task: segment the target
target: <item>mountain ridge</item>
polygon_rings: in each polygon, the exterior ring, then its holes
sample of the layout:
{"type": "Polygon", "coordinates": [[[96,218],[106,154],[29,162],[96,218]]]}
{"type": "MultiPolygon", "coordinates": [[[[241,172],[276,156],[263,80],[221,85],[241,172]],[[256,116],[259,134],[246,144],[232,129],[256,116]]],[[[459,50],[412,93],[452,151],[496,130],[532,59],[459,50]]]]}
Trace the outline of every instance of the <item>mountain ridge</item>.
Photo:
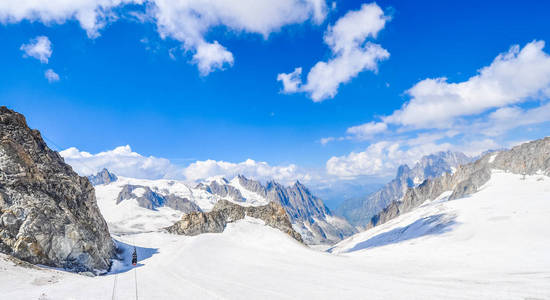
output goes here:
{"type": "Polygon", "coordinates": [[[455,172],[451,173],[445,173],[441,176],[435,178],[427,179],[421,184],[416,187],[409,188],[402,199],[392,203],[379,213],[372,217],[367,227],[370,228],[384,223],[402,214],[410,211],[422,204],[426,200],[435,199],[443,193],[447,191],[451,192],[448,198],[450,200],[457,199],[477,192],[491,177],[491,170],[496,169],[517,174],[533,175],[540,171],[545,175],[550,175],[550,136],[545,138],[532,141],[518,145],[508,150],[494,151],[486,154],[474,162],[459,166],[455,172]]]}
{"type": "Polygon", "coordinates": [[[399,166],[396,173],[396,177],[377,191],[365,197],[352,199],[344,202],[335,210],[336,214],[344,217],[352,224],[359,227],[364,227],[368,225],[372,217],[387,207],[393,202],[398,200],[404,195],[408,188],[421,184],[425,179],[435,177],[447,172],[452,172],[457,166],[468,162],[473,159],[460,152],[446,151],[442,151],[422,157],[412,168],[405,164],[399,166]]]}

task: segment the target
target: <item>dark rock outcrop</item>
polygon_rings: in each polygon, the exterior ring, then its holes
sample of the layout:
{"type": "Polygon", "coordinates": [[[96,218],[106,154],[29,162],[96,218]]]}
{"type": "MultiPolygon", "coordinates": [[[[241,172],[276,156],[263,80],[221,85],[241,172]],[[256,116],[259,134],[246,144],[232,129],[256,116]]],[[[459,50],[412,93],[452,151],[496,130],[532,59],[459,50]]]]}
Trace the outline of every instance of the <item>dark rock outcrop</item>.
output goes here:
{"type": "Polygon", "coordinates": [[[183,235],[197,235],[203,233],[218,233],[223,232],[227,224],[242,219],[247,216],[263,220],[267,225],[280,230],[289,235],[298,241],[303,242],[301,236],[293,228],[284,209],[280,204],[273,202],[263,206],[254,206],[244,207],[226,200],[219,200],[210,212],[195,212],[184,215],[181,220],[171,226],[166,228],[167,232],[183,235]]]}
{"type": "Polygon", "coordinates": [[[38,130],[32,130],[27,126],[24,116],[4,107],[0,107],[0,251],[31,263],[64,268],[75,271],[90,271],[96,273],[110,268],[110,259],[115,253],[115,247],[108,231],[107,225],[100,212],[96,202],[94,189],[87,178],[78,176],[64,161],[58,153],[49,149],[38,130]]]}
{"type": "Polygon", "coordinates": [[[139,206],[153,210],[164,206],[187,213],[194,212],[199,212],[201,211],[200,207],[186,198],[182,198],[172,194],[164,195],[151,190],[150,187],[138,185],[132,185],[128,184],[124,185],[116,200],[117,204],[125,200],[132,199],[136,199],[139,206]]]}
{"type": "Polygon", "coordinates": [[[103,170],[99,172],[95,175],[92,175],[88,176],[88,179],[92,185],[97,186],[95,185],[108,184],[114,182],[118,180],[118,177],[114,174],[110,172],[105,168],[103,170]]]}
{"type": "Polygon", "coordinates": [[[368,228],[382,224],[421,205],[424,201],[436,198],[446,191],[453,191],[449,198],[451,200],[461,198],[474,193],[490,179],[492,169],[502,170],[517,174],[531,175],[541,172],[546,175],[550,175],[550,137],[533,141],[516,146],[509,150],[492,152],[485,154],[475,162],[459,166],[453,174],[445,173],[439,177],[426,180],[416,188],[409,188],[406,192],[402,199],[393,202],[378,214],[372,217],[368,228]]]}

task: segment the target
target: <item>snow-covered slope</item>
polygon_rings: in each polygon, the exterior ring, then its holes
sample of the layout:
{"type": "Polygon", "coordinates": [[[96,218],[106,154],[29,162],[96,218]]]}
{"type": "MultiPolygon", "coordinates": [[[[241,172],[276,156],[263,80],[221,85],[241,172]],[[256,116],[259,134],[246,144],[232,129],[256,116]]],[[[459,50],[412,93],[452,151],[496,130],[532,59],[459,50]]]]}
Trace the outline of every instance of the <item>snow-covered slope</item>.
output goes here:
{"type": "MultiPolygon", "coordinates": [[[[2,298],[11,299],[102,299],[135,299],[136,280],[140,299],[419,299],[550,299],[550,293],[550,191],[550,177],[539,175],[527,176],[525,180],[519,175],[495,171],[481,190],[469,197],[446,202],[447,193],[423,205],[384,224],[345,240],[335,246],[330,253],[316,251],[302,245],[283,233],[251,218],[229,224],[223,233],[202,235],[191,237],[152,232],[114,237],[125,251],[126,261],[115,264],[112,274],[92,278],[55,270],[17,266],[5,256],[0,256],[0,287],[2,298]],[[131,249],[128,243],[138,245],[139,264],[134,270],[129,265],[131,249]]],[[[104,211],[110,225],[114,222],[104,211]]]]}
{"type": "MultiPolygon", "coordinates": [[[[456,284],[467,282],[475,287],[474,291],[483,291],[493,282],[509,282],[502,294],[515,289],[514,285],[520,282],[532,284],[531,288],[525,291],[525,296],[532,292],[532,297],[544,299],[550,297],[550,207],[550,178],[542,175],[527,176],[523,181],[522,176],[493,170],[491,178],[478,192],[468,197],[448,201],[449,191],[411,211],[385,223],[340,242],[331,249],[332,253],[348,255],[354,257],[372,256],[378,259],[380,263],[423,277],[427,275],[436,277],[442,281],[454,279],[456,284]]],[[[497,294],[484,293],[482,298],[488,297],[498,299],[497,294]]]]}

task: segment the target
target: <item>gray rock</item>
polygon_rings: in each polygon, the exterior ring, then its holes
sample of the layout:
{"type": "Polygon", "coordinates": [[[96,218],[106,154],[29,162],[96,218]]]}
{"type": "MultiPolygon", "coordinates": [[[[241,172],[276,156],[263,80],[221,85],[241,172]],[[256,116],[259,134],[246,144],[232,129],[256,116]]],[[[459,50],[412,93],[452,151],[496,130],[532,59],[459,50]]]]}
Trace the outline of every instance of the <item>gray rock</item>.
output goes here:
{"type": "Polygon", "coordinates": [[[96,202],[94,189],[87,178],[78,176],[57,152],[50,150],[42,139],[39,131],[28,129],[24,116],[4,107],[0,107],[0,251],[31,263],[65,268],[73,271],[97,273],[110,267],[110,260],[115,254],[114,244],[109,234],[106,222],[101,215],[96,202]]]}
{"type": "Polygon", "coordinates": [[[490,179],[492,169],[502,170],[516,174],[533,175],[539,172],[550,176],[550,137],[545,138],[533,141],[516,146],[509,150],[492,152],[485,154],[475,162],[459,166],[453,174],[446,173],[439,177],[425,180],[422,184],[417,187],[413,187],[408,189],[402,199],[393,202],[387,207],[379,213],[372,217],[368,228],[382,224],[396,217],[417,207],[425,201],[431,199],[435,199],[445,191],[453,191],[449,198],[451,200],[461,198],[474,193],[490,179]]]}
{"type": "Polygon", "coordinates": [[[263,220],[267,225],[280,230],[289,235],[298,241],[303,242],[301,237],[293,228],[284,209],[280,204],[273,202],[263,206],[256,206],[244,207],[226,200],[219,200],[210,212],[195,212],[184,215],[181,220],[171,226],[166,228],[167,232],[183,235],[188,235],[192,236],[204,233],[218,233],[223,232],[227,224],[242,219],[247,216],[263,220]]]}
{"type": "Polygon", "coordinates": [[[159,207],[165,206],[186,213],[195,212],[199,212],[201,211],[200,207],[190,200],[172,194],[164,195],[154,191],[152,191],[150,187],[138,185],[132,185],[128,184],[123,186],[123,187],[116,199],[116,204],[129,199],[136,199],[139,206],[150,209],[155,210],[159,207]],[[144,191],[142,195],[138,196],[133,193],[136,189],[143,189],[144,191]]]}
{"type": "Polygon", "coordinates": [[[117,181],[118,177],[114,174],[109,172],[105,167],[103,170],[94,175],[87,176],[91,184],[95,186],[97,185],[106,184],[117,181]]]}
{"type": "Polygon", "coordinates": [[[229,198],[236,202],[244,202],[245,200],[241,194],[239,190],[234,187],[229,185],[226,179],[222,179],[225,184],[220,184],[214,180],[208,184],[202,183],[198,184],[196,188],[202,189],[220,197],[229,198]]]}

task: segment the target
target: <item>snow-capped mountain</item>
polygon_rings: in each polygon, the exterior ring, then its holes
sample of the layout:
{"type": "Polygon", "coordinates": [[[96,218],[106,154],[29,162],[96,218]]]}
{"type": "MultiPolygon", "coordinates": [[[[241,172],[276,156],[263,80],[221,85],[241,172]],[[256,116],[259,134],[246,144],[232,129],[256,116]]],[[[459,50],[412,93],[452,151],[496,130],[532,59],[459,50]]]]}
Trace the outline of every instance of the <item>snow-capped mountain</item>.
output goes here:
{"type": "Polygon", "coordinates": [[[396,177],[376,192],[371,194],[366,197],[347,200],[341,204],[335,212],[336,214],[345,217],[352,225],[363,227],[367,226],[370,222],[371,218],[384,209],[391,203],[402,198],[408,188],[417,186],[429,178],[433,178],[441,175],[444,173],[453,173],[457,166],[470,162],[473,159],[460,152],[445,151],[425,156],[411,168],[407,165],[401,165],[398,169],[396,177]]]}
{"type": "MultiPolygon", "coordinates": [[[[300,234],[305,242],[311,244],[325,244],[334,243],[357,232],[348,222],[341,218],[333,216],[322,200],[313,195],[303,184],[297,182],[291,186],[284,186],[276,182],[271,181],[264,185],[260,182],[239,175],[230,180],[219,177],[211,178],[192,186],[184,182],[173,180],[148,180],[120,177],[110,183],[95,185],[99,206],[105,205],[112,209],[122,209],[115,204],[124,204],[124,201],[134,201],[142,208],[154,209],[161,214],[166,216],[166,220],[177,221],[183,213],[194,211],[210,211],[219,200],[224,199],[237,203],[243,206],[254,206],[265,205],[272,201],[281,204],[287,213],[295,230],[300,234]]],[[[121,228],[120,221],[112,226],[123,232],[133,232],[132,228],[156,228],[167,224],[161,222],[156,225],[139,223],[133,224],[130,216],[126,223],[129,227],[121,228]]],[[[98,174],[93,178],[103,178],[103,174],[98,174]]],[[[154,211],[145,214],[154,215],[154,211]]]]}

